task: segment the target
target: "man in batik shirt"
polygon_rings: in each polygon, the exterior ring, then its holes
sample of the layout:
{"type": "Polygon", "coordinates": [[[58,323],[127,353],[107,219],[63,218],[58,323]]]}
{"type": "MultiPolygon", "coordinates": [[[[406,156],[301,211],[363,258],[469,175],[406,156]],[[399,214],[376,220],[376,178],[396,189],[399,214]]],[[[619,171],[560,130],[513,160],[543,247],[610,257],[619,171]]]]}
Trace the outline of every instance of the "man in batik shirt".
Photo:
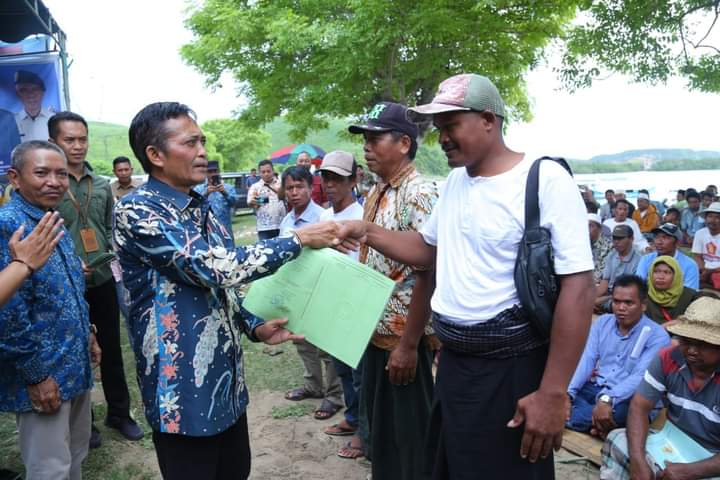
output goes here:
{"type": "Polygon", "coordinates": [[[273,344],[297,338],[282,327],[286,320],[276,319],[265,322],[243,310],[237,288],[244,283],[272,273],[285,263],[297,257],[303,245],[315,248],[333,245],[338,227],[329,221],[297,230],[291,235],[236,249],[229,233],[212,211],[206,198],[191,189],[205,180],[207,172],[205,138],[188,106],[173,102],[150,104],[138,113],[131,124],[129,135],[133,151],[149,176],[147,183],[120,201],[116,207],[114,235],[126,287],[130,291],[129,327],[147,419],[153,430],[153,440],[164,479],[204,478],[221,479],[245,479],[250,473],[250,455],[246,410],[248,398],[243,372],[243,356],[240,340],[243,332],[252,340],[273,344]]]}
{"type": "MultiPolygon", "coordinates": [[[[420,478],[425,453],[423,448],[426,430],[429,424],[433,383],[431,371],[433,351],[438,345],[430,325],[430,297],[432,293],[432,279],[430,271],[415,271],[410,267],[394,261],[363,246],[359,260],[395,281],[396,286],[367,349],[363,367],[360,408],[367,415],[370,433],[369,445],[373,480],[415,480],[420,478]]],[[[385,102],[374,105],[365,124],[348,127],[351,133],[364,135],[364,150],[368,168],[381,179],[371,191],[364,206],[364,219],[392,230],[419,230],[429,217],[438,194],[435,184],[421,178],[413,162],[417,148],[418,127],[406,119],[406,108],[399,104],[385,102]]]]}

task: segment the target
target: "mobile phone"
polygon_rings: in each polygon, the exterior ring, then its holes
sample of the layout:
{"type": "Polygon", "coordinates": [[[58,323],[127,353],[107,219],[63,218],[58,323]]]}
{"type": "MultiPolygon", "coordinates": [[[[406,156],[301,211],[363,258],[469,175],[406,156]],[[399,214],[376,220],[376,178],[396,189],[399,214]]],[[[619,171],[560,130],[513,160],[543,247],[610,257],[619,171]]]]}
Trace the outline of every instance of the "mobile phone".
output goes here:
{"type": "Polygon", "coordinates": [[[214,186],[217,186],[221,184],[221,179],[220,175],[212,175],[210,178],[210,184],[214,186]]]}

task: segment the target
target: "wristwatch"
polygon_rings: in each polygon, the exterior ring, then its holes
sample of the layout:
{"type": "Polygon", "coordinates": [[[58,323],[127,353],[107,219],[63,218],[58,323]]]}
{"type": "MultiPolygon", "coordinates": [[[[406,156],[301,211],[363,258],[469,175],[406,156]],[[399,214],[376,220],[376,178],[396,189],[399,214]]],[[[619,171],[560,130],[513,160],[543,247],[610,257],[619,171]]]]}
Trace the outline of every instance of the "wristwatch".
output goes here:
{"type": "Polygon", "coordinates": [[[604,394],[599,397],[599,401],[608,404],[612,406],[613,402],[611,397],[607,394],[604,394]]]}

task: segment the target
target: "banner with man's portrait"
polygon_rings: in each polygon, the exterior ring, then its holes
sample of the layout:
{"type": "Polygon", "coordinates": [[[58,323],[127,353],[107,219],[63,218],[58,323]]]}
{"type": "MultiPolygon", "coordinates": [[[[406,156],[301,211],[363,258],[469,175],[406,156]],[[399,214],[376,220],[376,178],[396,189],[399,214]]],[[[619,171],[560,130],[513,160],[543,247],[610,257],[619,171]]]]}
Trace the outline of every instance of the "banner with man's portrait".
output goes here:
{"type": "Polygon", "coordinates": [[[20,142],[31,140],[48,140],[47,120],[55,113],[65,109],[62,80],[62,71],[58,52],[48,52],[18,55],[0,56],[0,176],[5,174],[10,165],[10,155],[13,148],[20,142]]]}

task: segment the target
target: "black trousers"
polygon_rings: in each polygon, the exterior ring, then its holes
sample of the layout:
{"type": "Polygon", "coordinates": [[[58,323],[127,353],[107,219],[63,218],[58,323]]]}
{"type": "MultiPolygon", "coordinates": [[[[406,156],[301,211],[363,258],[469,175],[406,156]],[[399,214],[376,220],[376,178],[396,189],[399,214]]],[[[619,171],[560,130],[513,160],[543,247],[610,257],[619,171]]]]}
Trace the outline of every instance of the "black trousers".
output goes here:
{"type": "Polygon", "coordinates": [[[535,480],[552,480],[554,476],[553,454],[533,464],[519,456],[523,427],[510,429],[506,425],[514,415],[517,400],[538,389],[544,371],[548,350],[544,346],[519,357],[504,359],[491,359],[459,353],[447,348],[443,348],[437,373],[433,414],[428,436],[428,460],[435,465],[428,465],[428,470],[433,470],[433,480],[508,480],[512,479],[535,480]]]}
{"type": "Polygon", "coordinates": [[[97,339],[102,352],[100,367],[103,391],[108,407],[106,416],[124,419],[129,417],[130,398],[124,370],[120,340],[120,331],[119,308],[114,280],[111,279],[101,285],[86,290],[85,298],[89,305],[90,322],[96,325],[98,330],[97,339]]]}
{"type": "Polygon", "coordinates": [[[244,480],[248,478],[250,472],[251,460],[247,420],[247,415],[243,414],[233,426],[218,435],[203,437],[194,437],[153,431],[153,438],[160,469],[164,480],[244,480]]]}
{"type": "Polygon", "coordinates": [[[386,366],[391,352],[383,350],[371,344],[367,348],[363,361],[363,373],[360,390],[360,416],[366,415],[369,427],[369,439],[363,439],[366,448],[369,446],[373,480],[423,480],[428,477],[421,474],[425,458],[425,437],[430,419],[433,386],[432,371],[432,354],[421,340],[419,347],[415,381],[407,385],[394,385],[390,383],[386,366]]]}

